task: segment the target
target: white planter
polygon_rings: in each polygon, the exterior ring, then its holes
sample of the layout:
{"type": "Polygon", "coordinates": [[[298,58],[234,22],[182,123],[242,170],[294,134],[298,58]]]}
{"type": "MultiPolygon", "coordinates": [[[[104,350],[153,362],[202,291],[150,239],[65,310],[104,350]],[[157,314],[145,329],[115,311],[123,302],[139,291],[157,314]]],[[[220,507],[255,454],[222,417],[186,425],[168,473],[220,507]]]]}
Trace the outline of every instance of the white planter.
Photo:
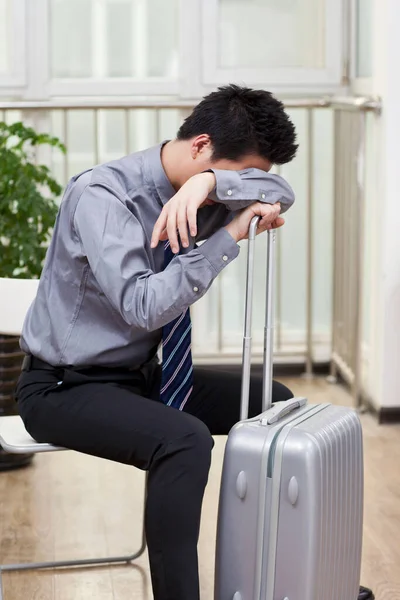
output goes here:
{"type": "Polygon", "coordinates": [[[5,278],[0,278],[0,334],[7,335],[20,335],[25,316],[29,307],[36,295],[38,287],[39,280],[5,278]]]}

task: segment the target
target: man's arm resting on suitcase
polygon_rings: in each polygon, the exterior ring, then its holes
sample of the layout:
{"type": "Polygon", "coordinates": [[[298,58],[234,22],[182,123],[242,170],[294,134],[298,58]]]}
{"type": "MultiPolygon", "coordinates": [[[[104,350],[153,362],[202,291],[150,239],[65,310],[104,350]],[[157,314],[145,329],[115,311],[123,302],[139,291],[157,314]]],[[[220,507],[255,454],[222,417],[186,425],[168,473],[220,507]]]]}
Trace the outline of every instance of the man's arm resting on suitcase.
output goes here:
{"type": "Polygon", "coordinates": [[[286,181],[282,178],[257,169],[247,169],[242,171],[224,170],[216,170],[198,174],[191,177],[165,205],[154,227],[152,239],[152,247],[156,246],[159,240],[170,240],[172,250],[176,253],[179,249],[177,230],[184,248],[189,244],[187,224],[193,237],[200,234],[198,239],[207,237],[215,231],[226,224],[230,211],[236,211],[244,208],[257,201],[262,203],[273,204],[279,202],[281,206],[281,212],[285,212],[294,202],[294,194],[292,189],[286,181]],[[206,206],[212,202],[223,204],[225,208],[206,206]],[[197,210],[203,206],[203,214],[198,219],[197,210]]]}
{"type": "Polygon", "coordinates": [[[283,218],[279,216],[281,208],[279,203],[269,206],[259,202],[256,202],[246,208],[241,210],[235,216],[230,223],[225,226],[225,230],[230,234],[234,241],[238,242],[243,239],[247,239],[250,226],[250,224],[254,216],[260,216],[261,218],[257,230],[257,235],[267,230],[281,227],[285,222],[283,218]]]}

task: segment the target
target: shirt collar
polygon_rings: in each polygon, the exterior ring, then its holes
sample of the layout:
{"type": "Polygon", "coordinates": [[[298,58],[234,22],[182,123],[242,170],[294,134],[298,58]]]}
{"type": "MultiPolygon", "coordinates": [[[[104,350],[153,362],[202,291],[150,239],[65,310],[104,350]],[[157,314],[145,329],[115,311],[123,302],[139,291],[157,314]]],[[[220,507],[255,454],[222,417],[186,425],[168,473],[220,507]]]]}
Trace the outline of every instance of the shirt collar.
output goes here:
{"type": "Polygon", "coordinates": [[[164,170],[161,160],[161,152],[162,148],[167,142],[168,140],[145,151],[144,158],[144,166],[147,177],[154,186],[160,200],[163,205],[174,196],[176,192],[168,178],[164,170]]]}

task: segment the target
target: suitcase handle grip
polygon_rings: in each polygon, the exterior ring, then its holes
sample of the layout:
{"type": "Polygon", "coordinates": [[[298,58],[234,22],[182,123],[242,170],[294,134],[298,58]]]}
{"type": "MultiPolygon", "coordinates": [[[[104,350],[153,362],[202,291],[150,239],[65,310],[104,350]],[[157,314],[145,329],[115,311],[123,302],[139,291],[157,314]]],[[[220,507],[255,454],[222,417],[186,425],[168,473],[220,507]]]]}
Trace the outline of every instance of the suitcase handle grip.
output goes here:
{"type": "MultiPolygon", "coordinates": [[[[252,327],[252,313],[254,278],[254,260],[256,232],[260,220],[260,216],[254,216],[249,227],[247,265],[247,272],[245,304],[245,318],[243,344],[242,369],[241,406],[240,416],[241,420],[248,419],[251,361],[252,327]]],[[[273,289],[274,267],[275,229],[267,231],[267,265],[264,339],[263,382],[263,411],[268,410],[272,404],[272,379],[273,357],[273,289]]]]}
{"type": "Polygon", "coordinates": [[[303,397],[296,397],[298,398],[293,398],[287,401],[276,403],[273,408],[269,411],[268,415],[261,420],[263,424],[271,425],[276,423],[296,409],[302,407],[307,403],[307,399],[303,397]]]}

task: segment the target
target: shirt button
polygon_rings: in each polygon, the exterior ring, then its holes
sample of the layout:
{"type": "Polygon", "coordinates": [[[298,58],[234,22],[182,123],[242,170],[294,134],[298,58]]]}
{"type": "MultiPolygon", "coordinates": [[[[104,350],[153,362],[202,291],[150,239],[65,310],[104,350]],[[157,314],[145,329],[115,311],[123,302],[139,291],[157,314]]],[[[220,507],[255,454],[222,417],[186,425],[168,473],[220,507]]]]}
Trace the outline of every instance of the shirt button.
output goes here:
{"type": "Polygon", "coordinates": [[[227,195],[230,196],[232,195],[232,191],[230,188],[227,192],[227,195]]]}
{"type": "Polygon", "coordinates": [[[225,263],[228,259],[228,256],[227,255],[223,255],[222,258],[222,259],[225,263]]]}
{"type": "Polygon", "coordinates": [[[261,196],[262,199],[265,199],[266,196],[265,193],[262,193],[261,196]]]}
{"type": "Polygon", "coordinates": [[[199,289],[196,285],[194,288],[193,286],[193,291],[196,292],[200,291],[199,290],[199,289]]]}

